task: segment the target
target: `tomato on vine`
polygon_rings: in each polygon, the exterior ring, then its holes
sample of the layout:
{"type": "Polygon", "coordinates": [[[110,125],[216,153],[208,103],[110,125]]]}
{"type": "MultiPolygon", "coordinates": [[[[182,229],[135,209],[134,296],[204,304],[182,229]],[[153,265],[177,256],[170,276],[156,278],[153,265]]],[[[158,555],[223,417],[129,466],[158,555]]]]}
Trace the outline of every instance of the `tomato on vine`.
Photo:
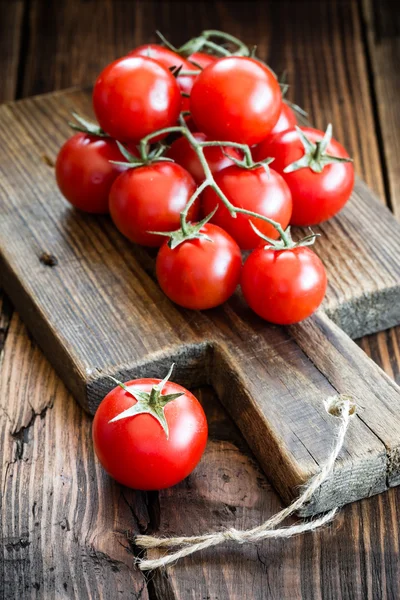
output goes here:
{"type": "Polygon", "coordinates": [[[284,178],[292,193],[293,209],[291,224],[301,226],[318,224],[332,217],[340,211],[349,199],[354,186],[354,168],[347,152],[336,140],[332,139],[332,129],[330,124],[325,133],[315,129],[304,127],[287,130],[267,139],[254,149],[254,159],[259,160],[266,157],[274,157],[273,166],[284,178]]]}
{"type": "MultiPolygon", "coordinates": [[[[214,181],[233,206],[253,212],[269,218],[279,223],[284,230],[287,226],[292,215],[292,201],[290,189],[281,175],[272,169],[266,170],[264,166],[248,169],[235,165],[224,169],[214,175],[214,181]]],[[[204,215],[210,214],[215,207],[219,207],[210,221],[226,230],[233,237],[242,249],[252,249],[260,243],[260,239],[251,226],[250,219],[261,232],[272,238],[277,238],[279,234],[275,227],[266,221],[244,214],[237,213],[236,218],[232,216],[220,197],[212,187],[207,187],[203,193],[202,198],[202,210],[204,215]]]]}
{"type": "MultiPolygon", "coordinates": [[[[113,220],[120,232],[133,242],[143,245],[153,247],[161,246],[166,238],[149,232],[157,231],[164,232],[178,228],[180,224],[180,213],[185,207],[196,188],[193,178],[182,166],[172,162],[155,162],[128,169],[117,178],[111,188],[109,201],[110,213],[113,220]]],[[[189,212],[189,220],[196,220],[199,210],[198,203],[194,203],[189,212]]]]}
{"type": "Polygon", "coordinates": [[[206,67],[196,79],[193,86],[190,97],[190,108],[193,119],[199,129],[212,139],[244,143],[250,145],[258,143],[269,134],[279,118],[282,102],[282,96],[279,84],[270,70],[257,60],[245,57],[233,56],[222,58],[206,67]]]}
{"type": "Polygon", "coordinates": [[[229,234],[217,226],[207,222],[204,226],[199,225],[195,236],[170,247],[171,242],[165,242],[158,252],[156,263],[156,272],[158,283],[166,295],[175,303],[188,309],[201,310],[215,307],[226,301],[234,292],[239,282],[242,263],[240,248],[229,234]]]}
{"type": "Polygon", "coordinates": [[[56,180],[60,190],[66,199],[76,208],[89,213],[108,213],[109,192],[114,181],[125,169],[123,166],[115,164],[109,161],[122,161],[123,157],[115,141],[108,137],[95,135],[85,132],[81,132],[74,135],[64,143],[58,154],[55,167],[56,180]]]}
{"type": "Polygon", "coordinates": [[[122,383],[110,391],[100,404],[94,418],[92,432],[95,452],[102,465],[109,475],[122,484],[135,489],[144,490],[157,490],[173,486],[189,475],[199,462],[206,446],[208,430],[205,414],[198,400],[185,388],[168,380],[172,371],[172,366],[165,379],[137,379],[122,383]]]}
{"type": "Polygon", "coordinates": [[[310,248],[301,245],[291,248],[275,249],[268,244],[256,248],[247,259],[243,267],[241,281],[241,286],[244,297],[251,309],[262,318],[275,324],[288,325],[301,321],[311,315],[320,305],[325,295],[327,284],[327,278],[324,266],[320,259],[310,248]]]}
{"type": "Polygon", "coordinates": [[[150,58],[139,56],[129,56],[118,59],[106,67],[99,76],[95,84],[93,92],[93,105],[96,116],[101,128],[111,136],[119,141],[137,143],[144,137],[152,132],[175,124],[180,113],[182,100],[180,89],[174,76],[168,69],[150,58]]]}
{"type": "MultiPolygon", "coordinates": [[[[173,142],[166,155],[185,168],[193,177],[198,184],[202,182],[205,178],[205,173],[196,152],[186,137],[182,136],[173,142]]],[[[238,150],[231,147],[211,146],[204,149],[204,156],[212,173],[215,173],[235,164],[232,159],[240,160],[242,156],[238,150]]],[[[196,140],[200,142],[209,140],[206,135],[202,133],[194,133],[193,135],[196,140]]]]}
{"type": "MultiPolygon", "coordinates": [[[[166,47],[156,44],[146,44],[133,49],[127,56],[138,56],[147,57],[152,59],[163,66],[168,69],[176,68],[180,68],[187,71],[196,71],[197,69],[189,60],[184,58],[175,52],[166,47]]],[[[177,80],[179,86],[182,92],[189,93],[193,85],[195,77],[193,76],[185,76],[178,75],[177,80]]]]}
{"type": "MultiPolygon", "coordinates": [[[[292,129],[296,126],[297,122],[296,115],[294,111],[286,102],[282,102],[281,112],[280,112],[278,120],[272,129],[267,139],[272,139],[272,136],[288,129],[292,129]]],[[[261,144],[265,143],[263,141],[261,144]]]]}

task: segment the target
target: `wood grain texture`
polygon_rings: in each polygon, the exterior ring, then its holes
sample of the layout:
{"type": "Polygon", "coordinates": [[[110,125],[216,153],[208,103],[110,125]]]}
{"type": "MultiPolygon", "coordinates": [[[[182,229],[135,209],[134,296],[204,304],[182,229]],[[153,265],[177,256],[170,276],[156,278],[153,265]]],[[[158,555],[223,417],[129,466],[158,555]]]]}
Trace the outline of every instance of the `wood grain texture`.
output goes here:
{"type": "Polygon", "coordinates": [[[390,0],[362,0],[362,13],[368,47],[377,114],[379,119],[379,131],[385,168],[387,187],[388,200],[395,215],[400,218],[400,169],[399,165],[400,145],[398,134],[400,127],[400,116],[398,108],[398,99],[400,91],[400,74],[398,68],[400,57],[400,16],[399,11],[394,9],[394,3],[390,0]]]}
{"type": "MultiPolygon", "coordinates": [[[[383,199],[383,182],[364,53],[356,3],[349,0],[337,2],[247,2],[243,11],[238,2],[198,2],[189,6],[182,2],[128,2],[60,0],[56,3],[62,18],[46,18],[46,9],[55,16],[56,2],[31,0],[30,4],[37,12],[30,20],[29,41],[27,50],[23,90],[26,95],[82,83],[90,84],[102,66],[134,45],[152,39],[156,26],[179,44],[203,27],[219,27],[242,35],[248,42],[262,38],[261,53],[268,56],[278,72],[290,65],[290,97],[309,110],[311,121],[321,128],[332,119],[336,136],[345,141],[356,160],[357,171],[383,199]],[[339,112],[342,105],[348,117],[344,121],[339,112]],[[89,50],[89,57],[77,54],[83,49],[89,50]],[[96,31],[90,27],[93,17],[96,21],[96,31]]],[[[254,554],[250,547],[222,548],[184,560],[175,567],[153,579],[152,598],[163,599],[209,598],[213,600],[243,600],[248,592],[254,598],[347,600],[351,599],[396,600],[399,595],[399,566],[398,517],[400,509],[400,490],[395,488],[385,494],[345,507],[333,526],[321,532],[281,543],[263,543],[254,554]]],[[[207,394],[207,412],[214,449],[200,465],[201,477],[192,476],[178,488],[160,494],[160,532],[189,534],[203,531],[197,523],[198,514],[205,529],[256,524],[280,509],[280,501],[247,451],[234,425],[226,418],[212,394],[207,394]],[[253,500],[242,509],[244,496],[253,500]]],[[[400,327],[361,339],[360,345],[379,364],[399,381],[400,327]]],[[[40,352],[32,359],[29,337],[21,337],[21,363],[25,352],[30,352],[32,373],[41,362],[40,352]]],[[[13,524],[7,522],[8,533],[13,526],[12,535],[19,536],[22,506],[14,508],[13,524]]],[[[9,570],[18,569],[20,555],[14,551],[12,559],[4,563],[9,570]]],[[[0,30],[5,22],[3,4],[9,12],[16,0],[1,2],[0,30]]],[[[81,598],[87,591],[68,590],[68,598],[81,598]]],[[[43,529],[49,528],[52,520],[43,513],[43,529]]],[[[389,0],[384,4],[392,10],[393,20],[397,5],[389,0]]],[[[11,404],[19,396],[10,391],[7,401],[11,404]]],[[[49,410],[42,418],[45,423],[53,413],[49,410]]],[[[32,393],[40,382],[31,380],[32,393]]],[[[32,598],[28,589],[20,598],[32,598]]],[[[396,64],[390,78],[398,77],[396,64]]],[[[78,434],[74,428],[68,431],[72,438],[78,434]]],[[[42,451],[51,445],[48,437],[42,451]]],[[[4,600],[15,600],[13,592],[4,600]]],[[[0,66],[5,55],[0,51],[0,66]]],[[[133,526],[128,518],[126,528],[133,526]]],[[[56,540],[52,546],[57,554],[56,540]]],[[[41,565],[39,549],[37,564],[41,565]]]]}
{"type": "Polygon", "coordinates": [[[0,102],[10,101],[15,99],[17,91],[18,79],[18,71],[20,52],[24,6],[24,0],[0,0],[0,59],[1,73],[0,102]]]}
{"type": "MultiPolygon", "coordinates": [[[[90,94],[76,91],[39,97],[0,108],[0,135],[4,156],[1,162],[3,219],[0,225],[2,281],[10,297],[69,388],[85,408],[93,413],[102,397],[113,386],[108,374],[125,380],[138,376],[156,376],[167,370],[171,362],[177,362],[176,379],[187,386],[212,383],[244,434],[268,476],[287,502],[327,457],[331,447],[326,442],[334,436],[334,418],[327,414],[321,401],[338,390],[357,396],[360,381],[351,375],[351,369],[369,370],[369,363],[346,336],[339,340],[333,330],[324,352],[335,357],[344,378],[346,372],[345,390],[335,380],[335,361],[320,363],[309,348],[305,352],[295,335],[265,323],[253,315],[238,295],[221,308],[201,313],[185,311],[169,302],[154,281],[152,254],[125,241],[107,218],[96,218],[73,211],[59,195],[50,164],[66,133],[66,119],[73,110],[86,115],[90,109],[90,94]],[[57,257],[58,264],[51,268],[38,260],[44,251],[57,257]],[[14,130],[12,139],[3,132],[14,130]],[[358,363],[349,360],[355,352],[358,363]]],[[[387,210],[373,199],[367,187],[358,180],[352,200],[340,216],[320,228],[324,238],[317,248],[327,267],[330,283],[324,309],[350,334],[357,335],[400,321],[400,267],[395,258],[400,249],[400,227],[387,210]],[[395,242],[382,240],[371,225],[379,220],[395,242]]],[[[398,481],[400,470],[395,430],[400,424],[384,407],[385,400],[397,408],[400,398],[398,388],[388,386],[376,368],[372,382],[380,393],[363,402],[375,403],[380,398],[380,423],[358,421],[344,457],[332,480],[304,513],[314,513],[382,490],[398,481]],[[387,430],[390,440],[381,437],[379,427],[387,430]],[[353,486],[347,486],[351,475],[353,486]]],[[[320,348],[331,329],[329,323],[316,320],[310,339],[320,348]]]]}
{"type": "MultiPolygon", "coordinates": [[[[135,531],[157,530],[160,534],[195,533],[232,526],[244,528],[254,526],[281,509],[281,501],[261,470],[239,432],[209,389],[195,390],[205,409],[210,429],[210,438],[204,458],[191,476],[179,485],[145,501],[141,496],[111,482],[104,474],[92,454],[90,440],[90,420],[69,395],[42,354],[30,340],[18,317],[14,316],[4,355],[1,394],[0,427],[3,440],[0,482],[4,492],[0,523],[2,531],[0,561],[1,600],[64,598],[148,598],[140,575],[132,565],[131,542],[135,531]]],[[[182,600],[204,598],[223,600],[243,600],[247,591],[257,600],[298,600],[315,597],[330,600],[397,598],[399,574],[397,516],[400,509],[400,491],[396,489],[372,499],[346,506],[332,525],[319,532],[285,541],[272,541],[253,546],[228,545],[187,558],[167,571],[160,571],[150,576],[151,600],[182,600]],[[383,536],[386,526],[391,535],[383,536]]]]}
{"type": "Polygon", "coordinates": [[[144,495],[125,489],[111,481],[94,458],[91,440],[90,419],[74,401],[36,346],[32,344],[19,318],[14,315],[5,345],[0,390],[0,436],[2,440],[0,467],[0,596],[1,600],[52,598],[117,598],[148,599],[144,576],[133,569],[134,559],[126,534],[129,522],[129,539],[139,528],[146,529],[149,521],[144,495]]]}

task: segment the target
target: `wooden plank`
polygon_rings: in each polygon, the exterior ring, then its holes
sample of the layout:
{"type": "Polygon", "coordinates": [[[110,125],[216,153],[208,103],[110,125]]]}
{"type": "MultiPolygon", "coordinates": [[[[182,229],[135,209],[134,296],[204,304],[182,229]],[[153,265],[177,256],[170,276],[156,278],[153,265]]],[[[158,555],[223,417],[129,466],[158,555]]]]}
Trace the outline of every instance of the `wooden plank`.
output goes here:
{"type": "MultiPolygon", "coordinates": [[[[262,472],[236,427],[223,410],[211,390],[195,391],[204,406],[210,428],[210,440],[200,465],[184,482],[153,497],[148,508],[140,495],[110,482],[93,456],[90,435],[90,421],[69,395],[42,354],[30,340],[18,317],[14,316],[4,358],[1,388],[0,434],[5,441],[1,450],[0,482],[5,501],[0,507],[0,580],[4,586],[0,598],[7,600],[18,595],[22,600],[34,598],[113,598],[117,589],[122,598],[148,598],[141,577],[132,564],[133,556],[118,544],[128,545],[125,538],[131,539],[139,523],[142,531],[149,527],[163,535],[194,534],[233,526],[243,528],[255,526],[282,508],[282,502],[262,472]],[[33,417],[27,400],[41,416],[33,417]]],[[[184,559],[167,571],[154,572],[150,577],[152,600],[183,600],[207,597],[223,600],[242,600],[247,590],[255,600],[277,597],[281,600],[299,600],[312,597],[333,600],[397,597],[400,571],[397,515],[400,508],[400,492],[398,488],[374,498],[345,507],[332,525],[321,531],[283,541],[268,541],[254,546],[229,544],[184,559]]]]}
{"type": "Polygon", "coordinates": [[[0,598],[7,600],[14,598],[76,598],[83,599],[106,598],[148,598],[145,580],[142,574],[133,568],[134,558],[125,533],[129,529],[129,539],[138,528],[146,529],[149,520],[144,495],[120,487],[106,475],[94,457],[91,440],[90,419],[74,401],[36,346],[31,343],[18,316],[14,315],[5,346],[0,387],[0,436],[2,440],[0,463],[0,598]]]}
{"type": "MultiPolygon", "coordinates": [[[[282,600],[299,600],[313,598],[328,600],[359,600],[385,598],[397,598],[399,591],[400,571],[397,516],[399,508],[400,492],[398,488],[367,500],[351,504],[342,509],[332,525],[314,533],[288,539],[266,541],[255,546],[247,544],[240,546],[230,543],[187,557],[165,571],[154,572],[153,578],[157,600],[185,600],[189,597],[198,598],[217,598],[221,600],[240,600],[248,594],[256,600],[275,598],[282,600]]],[[[210,531],[234,527],[242,529],[257,526],[282,508],[281,502],[259,469],[234,426],[223,414],[210,394],[203,393],[201,397],[210,425],[210,439],[204,459],[190,477],[172,490],[164,490],[159,493],[159,515],[158,534],[163,535],[195,535],[210,531]]]]}
{"type": "Polygon", "coordinates": [[[24,4],[24,0],[0,0],[0,69],[1,75],[0,98],[0,102],[4,102],[14,100],[16,96],[21,38],[24,4]]]}
{"type": "Polygon", "coordinates": [[[107,0],[30,0],[30,33],[22,95],[29,96],[77,85],[91,85],[103,67],[116,58],[125,54],[136,45],[156,40],[155,30],[160,29],[178,44],[183,43],[190,37],[197,35],[201,29],[210,25],[208,2],[204,0],[191,4],[183,3],[177,0],[161,3],[156,0],[132,2],[128,1],[114,2],[107,0]]]}
{"type": "Polygon", "coordinates": [[[398,132],[400,128],[400,115],[397,109],[400,90],[400,74],[398,68],[398,64],[400,57],[400,18],[398,8],[392,0],[363,0],[362,9],[367,42],[371,66],[372,83],[376,99],[376,109],[379,120],[379,127],[387,181],[388,198],[395,215],[400,218],[400,171],[398,159],[400,152],[400,143],[398,137],[398,132]]]}
{"type": "MultiPolygon", "coordinates": [[[[182,310],[167,301],[153,279],[153,254],[132,246],[119,235],[108,219],[79,215],[68,207],[58,192],[51,169],[42,155],[47,152],[52,159],[66,132],[66,119],[72,108],[87,114],[91,96],[78,91],[26,100],[0,109],[0,134],[12,128],[15,136],[3,138],[4,158],[1,162],[4,216],[0,226],[0,238],[8,242],[2,245],[2,276],[8,293],[82,406],[93,412],[110,385],[108,373],[123,379],[136,375],[149,376],[165,371],[173,359],[178,365],[176,376],[186,386],[212,382],[227,405],[233,395],[231,411],[269,476],[287,501],[330,452],[326,441],[334,435],[334,419],[325,412],[321,398],[334,394],[338,386],[327,363],[319,365],[310,351],[304,352],[295,335],[259,321],[236,295],[225,307],[202,314],[182,310]],[[51,269],[38,260],[44,250],[58,257],[58,265],[51,269]],[[34,187],[29,173],[34,173],[34,187]]],[[[372,199],[366,187],[358,181],[355,196],[341,216],[323,227],[325,242],[319,246],[331,278],[326,307],[351,334],[380,328],[390,320],[398,322],[400,267],[396,262],[396,242],[385,242],[370,224],[380,221],[400,244],[399,226],[389,213],[372,199]],[[345,245],[349,248],[344,256],[339,250],[345,245]]],[[[386,489],[387,460],[398,454],[391,427],[400,426],[382,404],[382,425],[390,434],[388,441],[358,418],[334,479],[308,509],[314,513],[340,501],[334,490],[340,490],[342,503],[386,489]],[[352,472],[355,479],[353,491],[344,483],[352,472]]],[[[345,343],[332,333],[325,353],[341,356],[343,370],[356,347],[346,338],[345,343]]],[[[398,394],[377,371],[374,380],[383,397],[397,406],[398,394]]],[[[332,331],[326,321],[315,320],[314,340],[319,340],[322,331],[332,331]]],[[[359,378],[348,379],[346,392],[358,396],[359,378]]],[[[389,481],[395,483],[400,467],[395,464],[389,481]]],[[[374,395],[367,402],[377,402],[374,395]]]]}

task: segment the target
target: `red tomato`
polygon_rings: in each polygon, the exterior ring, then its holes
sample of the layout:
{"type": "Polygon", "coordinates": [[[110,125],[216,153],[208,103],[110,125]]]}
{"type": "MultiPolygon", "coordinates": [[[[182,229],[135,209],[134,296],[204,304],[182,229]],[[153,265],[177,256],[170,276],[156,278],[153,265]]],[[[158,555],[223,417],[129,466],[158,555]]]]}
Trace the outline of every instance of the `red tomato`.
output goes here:
{"type": "Polygon", "coordinates": [[[110,64],[102,71],[95,84],[93,92],[93,104],[95,113],[101,128],[115,138],[121,141],[138,143],[143,137],[159,129],[174,125],[179,115],[181,107],[181,96],[179,87],[173,75],[164,67],[150,58],[136,57],[132,56],[119,59],[110,64]]]}
{"type": "Polygon", "coordinates": [[[188,57],[188,61],[192,62],[199,66],[203,69],[209,65],[217,61],[218,59],[217,57],[203,52],[195,52],[188,57]]]}
{"type": "MultiPolygon", "coordinates": [[[[292,193],[293,209],[291,224],[305,226],[318,224],[332,217],[345,205],[351,194],[354,184],[354,168],[352,163],[333,163],[325,165],[321,173],[317,173],[307,166],[286,174],[284,169],[305,155],[305,151],[296,129],[291,129],[280,133],[260,144],[254,151],[255,161],[267,157],[274,157],[273,167],[283,176],[292,193]]],[[[327,148],[327,154],[348,159],[347,151],[333,138],[327,148]]],[[[310,128],[300,127],[312,143],[319,142],[324,138],[324,132],[310,128]]]]}
{"type": "Polygon", "coordinates": [[[327,285],[327,279],[324,265],[315,253],[305,246],[284,250],[274,250],[268,247],[260,246],[253,251],[245,262],[242,272],[241,285],[244,297],[248,304],[259,316],[268,321],[277,324],[286,325],[298,322],[308,317],[316,310],[323,300],[327,285]]]}
{"type": "Polygon", "coordinates": [[[94,417],[92,433],[95,451],[105,470],[115,479],[122,484],[135,489],[146,490],[158,490],[174,485],[189,475],[198,463],[206,445],[208,428],[204,412],[199,402],[188,390],[177,384],[167,381],[163,387],[160,399],[170,394],[183,394],[165,405],[164,414],[168,429],[168,437],[159,420],[147,412],[109,422],[124,411],[136,405],[138,401],[134,396],[135,391],[151,392],[152,387],[160,383],[160,379],[136,379],[125,384],[130,393],[117,386],[103,399],[94,417]]]}
{"type": "MultiPolygon", "coordinates": [[[[268,217],[280,223],[284,230],[289,222],[292,210],[292,202],[290,190],[282,177],[272,169],[267,173],[263,166],[248,170],[235,165],[227,168],[214,175],[215,182],[234,206],[246,209],[268,217]]],[[[204,216],[210,214],[217,204],[218,209],[211,221],[226,230],[236,241],[243,250],[253,248],[260,243],[260,239],[250,225],[249,220],[264,234],[274,239],[278,238],[279,234],[273,226],[259,219],[240,214],[235,218],[231,216],[228,210],[212,188],[208,187],[204,191],[202,197],[202,208],[204,216]]]]}
{"type": "MultiPolygon", "coordinates": [[[[204,170],[198,158],[196,153],[185,136],[174,141],[171,146],[166,155],[185,168],[193,177],[198,184],[202,182],[205,178],[204,170]]],[[[216,146],[214,147],[208,147],[204,149],[204,154],[211,171],[215,173],[225,168],[234,164],[232,160],[223,152],[239,160],[243,157],[237,149],[229,147],[223,148],[216,146]]],[[[207,141],[207,136],[202,133],[195,133],[194,136],[198,141],[207,141]]]]}
{"type": "MultiPolygon", "coordinates": [[[[279,118],[275,125],[271,131],[267,139],[271,139],[272,136],[282,131],[289,129],[293,129],[297,123],[297,119],[295,114],[293,110],[284,102],[282,102],[281,112],[280,113],[279,118]]],[[[260,143],[263,144],[263,142],[260,143]]]]}
{"type": "Polygon", "coordinates": [[[270,132],[278,120],[281,109],[282,96],[279,84],[269,69],[256,60],[250,58],[233,56],[220,59],[206,67],[196,79],[191,92],[191,108],[192,116],[199,130],[203,132],[213,139],[222,141],[226,140],[253,145],[264,139],[270,132]]]}
{"type": "Polygon", "coordinates": [[[110,161],[124,161],[115,141],[109,138],[99,137],[84,133],[77,133],[64,143],[58,154],[55,169],[57,183],[63,195],[72,205],[81,210],[91,213],[107,213],[109,193],[114,181],[125,168],[117,165],[113,165],[110,161]]]}
{"type": "Polygon", "coordinates": [[[159,285],[167,296],[174,302],[186,308],[200,310],[211,308],[219,305],[226,301],[234,292],[239,282],[242,262],[241,252],[238,246],[228,233],[214,225],[208,223],[199,230],[213,241],[208,240],[204,237],[185,241],[172,250],[166,242],[159,250],[156,263],[156,272],[159,285]]]}
{"type": "MultiPolygon", "coordinates": [[[[171,162],[157,162],[148,165],[127,170],[116,179],[111,189],[109,202],[111,216],[117,228],[133,242],[147,246],[158,247],[165,241],[166,237],[146,233],[150,231],[172,231],[180,228],[180,213],[186,205],[196,188],[195,182],[189,173],[178,164],[171,162]]],[[[188,220],[195,220],[198,215],[198,205],[196,201],[189,211],[188,220]]]]}
{"type": "MultiPolygon", "coordinates": [[[[151,58],[168,69],[172,67],[178,67],[182,66],[182,70],[197,71],[196,67],[186,59],[182,57],[168,48],[157,44],[147,44],[136,48],[129,53],[128,56],[142,56],[151,58]]],[[[177,81],[182,92],[190,93],[195,77],[193,76],[178,76],[177,81]]]]}

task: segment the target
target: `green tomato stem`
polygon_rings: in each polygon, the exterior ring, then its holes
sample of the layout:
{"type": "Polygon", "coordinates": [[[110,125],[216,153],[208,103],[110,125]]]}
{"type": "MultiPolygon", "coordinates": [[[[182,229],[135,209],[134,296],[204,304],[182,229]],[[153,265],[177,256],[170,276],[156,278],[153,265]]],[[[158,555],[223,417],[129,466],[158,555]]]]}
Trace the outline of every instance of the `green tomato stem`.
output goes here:
{"type": "Polygon", "coordinates": [[[234,219],[238,213],[248,215],[268,223],[276,229],[285,246],[290,246],[291,242],[290,238],[285,232],[279,223],[263,215],[241,208],[234,206],[229,200],[217,184],[212,173],[204,154],[204,148],[214,146],[227,146],[240,149],[244,152],[248,164],[251,164],[252,158],[250,149],[248,145],[232,142],[211,141],[199,142],[188,128],[182,115],[180,115],[179,126],[168,127],[152,133],[145,137],[140,142],[140,151],[142,160],[148,160],[148,147],[152,138],[169,133],[181,133],[188,141],[191,146],[194,150],[204,170],[205,179],[192,195],[180,216],[181,227],[184,234],[188,234],[188,227],[187,218],[188,212],[195,201],[199,196],[207,187],[211,187],[226,207],[234,219]]]}

